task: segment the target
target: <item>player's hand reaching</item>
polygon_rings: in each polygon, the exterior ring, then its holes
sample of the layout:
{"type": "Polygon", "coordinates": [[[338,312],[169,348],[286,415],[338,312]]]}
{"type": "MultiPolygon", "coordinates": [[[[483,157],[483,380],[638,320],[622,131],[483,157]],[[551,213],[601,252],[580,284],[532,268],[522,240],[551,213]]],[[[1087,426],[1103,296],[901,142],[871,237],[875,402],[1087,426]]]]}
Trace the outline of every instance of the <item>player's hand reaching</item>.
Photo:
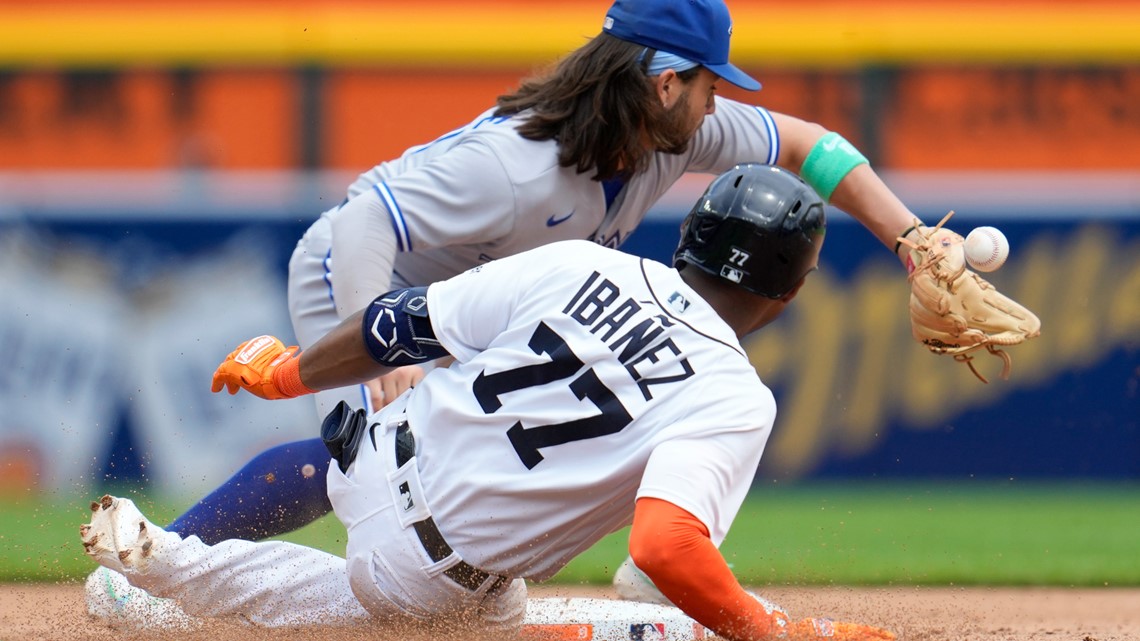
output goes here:
{"type": "Polygon", "coordinates": [[[225,388],[232,395],[243,389],[261,398],[272,400],[291,398],[315,392],[302,383],[298,369],[300,351],[297,346],[286,347],[278,338],[267,335],[263,335],[244,342],[228,355],[215,371],[212,382],[212,391],[216,393],[225,388]]]}
{"type": "Polygon", "coordinates": [[[416,364],[400,367],[387,374],[371,381],[366,384],[369,390],[374,411],[380,409],[393,401],[404,392],[418,384],[425,376],[424,369],[416,364]]]}
{"type": "Polygon", "coordinates": [[[823,639],[834,641],[892,641],[897,638],[893,633],[876,627],[854,623],[836,622],[822,618],[806,618],[794,623],[788,623],[786,627],[786,636],[781,637],[791,641],[817,641],[823,639]]]}

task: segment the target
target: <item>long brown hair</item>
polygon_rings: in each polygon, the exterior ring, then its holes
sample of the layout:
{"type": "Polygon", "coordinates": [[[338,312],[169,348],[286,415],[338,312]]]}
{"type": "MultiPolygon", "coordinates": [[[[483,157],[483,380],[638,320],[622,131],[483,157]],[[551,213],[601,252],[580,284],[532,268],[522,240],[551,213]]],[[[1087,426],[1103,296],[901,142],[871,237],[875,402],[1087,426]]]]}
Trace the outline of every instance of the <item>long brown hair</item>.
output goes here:
{"type": "MultiPolygon", "coordinates": [[[[575,167],[579,174],[594,171],[593,179],[602,180],[635,174],[647,161],[646,137],[654,147],[660,143],[660,131],[668,126],[668,115],[657,100],[652,79],[645,74],[647,60],[642,59],[643,46],[621,40],[603,32],[564,58],[547,74],[525,79],[515,93],[498,96],[496,116],[508,116],[531,110],[518,129],[520,135],[531,140],[556,140],[559,146],[559,164],[564,167],[575,167]]],[[[686,83],[691,76],[686,72],[679,75],[686,83]]]]}

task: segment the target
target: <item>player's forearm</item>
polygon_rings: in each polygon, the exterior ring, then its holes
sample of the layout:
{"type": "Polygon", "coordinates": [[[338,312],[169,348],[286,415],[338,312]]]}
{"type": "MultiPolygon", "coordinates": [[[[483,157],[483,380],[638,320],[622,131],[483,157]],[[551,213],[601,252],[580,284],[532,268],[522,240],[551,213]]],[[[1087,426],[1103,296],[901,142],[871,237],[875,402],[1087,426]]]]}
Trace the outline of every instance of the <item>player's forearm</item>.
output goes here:
{"type": "Polygon", "coordinates": [[[913,224],[916,217],[887,186],[869,165],[864,164],[854,168],[839,184],[830,199],[831,204],[848,213],[862,224],[870,231],[893,252],[897,244],[897,237],[913,224]]]}
{"type": "MultiPolygon", "coordinates": [[[[867,163],[857,164],[834,183],[828,182],[827,193],[820,193],[827,201],[850,215],[862,224],[889,249],[894,250],[897,236],[913,224],[915,216],[889,188],[867,163]]],[[[830,133],[822,126],[783,114],[773,113],[781,137],[781,150],[778,164],[798,174],[815,187],[821,178],[805,175],[805,163],[822,139],[830,133]]],[[[832,178],[838,177],[837,171],[843,174],[843,166],[825,162],[813,163],[816,169],[832,178]]],[[[842,155],[840,145],[828,145],[829,153],[842,155]]]]}
{"type": "Polygon", "coordinates": [[[330,332],[301,354],[299,366],[301,382],[308,387],[318,391],[362,383],[390,372],[394,368],[378,363],[367,350],[361,328],[364,311],[360,311],[349,316],[330,332]]]}
{"type": "Polygon", "coordinates": [[[733,641],[761,641],[775,638],[778,630],[776,620],[765,611],[758,601],[749,596],[734,578],[731,582],[717,575],[731,572],[721,558],[719,566],[706,564],[714,559],[710,556],[693,549],[685,558],[673,559],[673,567],[684,572],[670,578],[658,572],[657,576],[651,575],[656,584],[672,586],[662,589],[662,593],[679,605],[686,614],[706,627],[719,637],[733,641]]]}
{"type": "Polygon", "coordinates": [[[677,506],[659,499],[642,498],[638,500],[630,540],[630,553],[636,565],[651,578],[661,592],[688,615],[723,638],[739,641],[756,641],[773,638],[778,628],[777,615],[769,614],[760,603],[745,592],[712,542],[700,521],[677,506]]]}
{"type": "Polygon", "coordinates": [[[215,372],[210,389],[216,393],[225,388],[233,395],[242,388],[257,396],[272,400],[291,398],[324,390],[364,383],[404,365],[418,364],[448,355],[446,351],[435,337],[427,315],[426,288],[411,288],[389,292],[376,298],[372,305],[351,315],[304,352],[299,352],[297,346],[286,347],[277,337],[263,335],[244,342],[228,355],[215,372]]]}

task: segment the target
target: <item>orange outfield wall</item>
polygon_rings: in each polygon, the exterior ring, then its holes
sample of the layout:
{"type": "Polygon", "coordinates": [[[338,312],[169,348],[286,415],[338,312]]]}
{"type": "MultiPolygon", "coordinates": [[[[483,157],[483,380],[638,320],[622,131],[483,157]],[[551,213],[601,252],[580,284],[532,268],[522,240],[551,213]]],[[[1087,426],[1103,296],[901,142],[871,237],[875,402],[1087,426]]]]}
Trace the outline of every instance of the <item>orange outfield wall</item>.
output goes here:
{"type": "MultiPolygon", "coordinates": [[[[301,108],[304,86],[295,70],[251,68],[192,71],[144,70],[71,73],[27,70],[0,75],[0,170],[43,169],[140,169],[194,167],[221,169],[290,169],[302,166],[303,127],[313,124],[318,167],[360,170],[467,123],[531,70],[493,71],[343,69],[326,71],[318,89],[316,123],[304,123],[301,108]]],[[[723,93],[819,123],[841,132],[857,145],[878,151],[877,165],[897,169],[1140,169],[1140,66],[1090,69],[1060,68],[925,67],[899,69],[878,96],[867,96],[866,78],[857,71],[753,69],[765,88],[755,95],[726,88],[723,93]],[[865,140],[863,108],[870,103],[877,140],[865,140]]]]}
{"type": "MultiPolygon", "coordinates": [[[[400,153],[410,146],[426,143],[467,123],[484,110],[492,107],[497,96],[512,90],[525,70],[518,73],[422,73],[357,70],[332,72],[325,84],[326,111],[323,130],[326,147],[325,165],[342,168],[368,167],[400,153]]],[[[734,93],[736,97],[747,99],[779,111],[785,111],[850,132],[852,141],[860,142],[851,106],[856,93],[854,85],[839,74],[774,72],[766,77],[770,87],[759,94],[734,93]]]]}
{"type": "MultiPolygon", "coordinates": [[[[0,0],[0,169],[82,169],[204,167],[227,169],[283,169],[315,162],[319,167],[360,169],[463,124],[527,74],[593,35],[610,0],[443,2],[427,4],[388,0],[138,0],[106,2],[0,0]],[[301,69],[322,70],[314,97],[301,81],[301,69]],[[304,158],[302,150],[316,148],[315,157],[304,158]]],[[[765,82],[764,90],[745,99],[823,124],[876,151],[878,164],[901,169],[1138,168],[1140,141],[1140,2],[1043,0],[968,0],[918,3],[889,0],[806,0],[790,5],[749,0],[727,0],[736,20],[732,58],[765,82]],[[868,82],[867,69],[894,69],[887,83],[868,82]]]]}
{"type": "MultiPolygon", "coordinates": [[[[186,72],[140,70],[83,74],[16,72],[0,83],[0,169],[143,169],[158,168],[288,169],[300,166],[302,85],[293,70],[234,69],[186,72]]],[[[320,86],[318,126],[319,167],[361,170],[459,127],[493,105],[497,96],[513,89],[529,69],[512,72],[422,71],[328,70],[320,86]]],[[[763,75],[768,86],[761,94],[735,96],[757,101],[772,109],[795,114],[843,131],[857,144],[861,143],[853,107],[859,94],[853,78],[844,73],[775,71],[763,75]]]]}
{"type": "Polygon", "coordinates": [[[12,73],[0,79],[0,169],[140,169],[182,167],[212,167],[238,169],[293,167],[296,161],[297,112],[291,106],[297,102],[298,89],[294,74],[269,71],[220,71],[196,75],[190,80],[170,71],[144,71],[71,74],[45,72],[12,73]]]}

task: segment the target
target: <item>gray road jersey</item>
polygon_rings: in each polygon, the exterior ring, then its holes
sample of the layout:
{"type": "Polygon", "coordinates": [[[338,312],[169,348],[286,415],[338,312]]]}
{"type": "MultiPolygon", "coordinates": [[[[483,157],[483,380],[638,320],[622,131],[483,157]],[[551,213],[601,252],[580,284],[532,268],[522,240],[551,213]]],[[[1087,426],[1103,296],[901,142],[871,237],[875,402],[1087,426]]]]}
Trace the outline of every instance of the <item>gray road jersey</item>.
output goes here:
{"type": "Polygon", "coordinates": [[[607,212],[602,186],[587,175],[558,165],[556,143],[528,141],[517,134],[518,117],[496,119],[489,110],[466,126],[449,133],[428,144],[410,149],[398,159],[380,164],[360,176],[348,189],[349,198],[374,188],[386,204],[397,239],[398,250],[394,270],[398,280],[412,284],[425,284],[449,277],[481,263],[560,240],[587,239],[609,247],[619,247],[658,199],[686,172],[717,174],[740,162],[776,163],[780,143],[771,115],[762,108],[717,97],[716,112],[707,118],[685,155],[656,154],[646,170],[631,178],[607,212]]]}

